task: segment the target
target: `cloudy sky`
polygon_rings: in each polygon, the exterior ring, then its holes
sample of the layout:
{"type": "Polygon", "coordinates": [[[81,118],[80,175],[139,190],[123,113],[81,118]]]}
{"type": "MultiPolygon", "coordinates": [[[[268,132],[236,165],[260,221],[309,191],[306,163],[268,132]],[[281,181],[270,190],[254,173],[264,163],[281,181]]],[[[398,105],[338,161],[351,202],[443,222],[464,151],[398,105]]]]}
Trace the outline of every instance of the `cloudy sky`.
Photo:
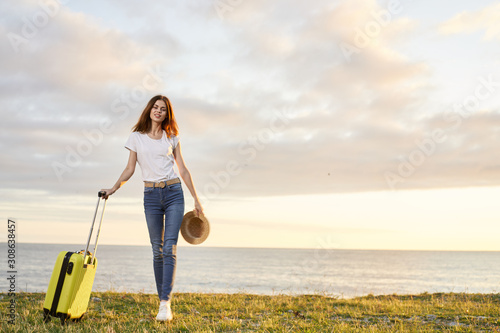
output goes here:
{"type": "MultiPolygon", "coordinates": [[[[500,5],[494,1],[365,0],[333,1],[277,0],[229,1],[85,1],[4,1],[0,5],[0,96],[1,130],[0,217],[5,221],[10,217],[18,220],[18,238],[20,242],[85,243],[99,188],[111,188],[125,166],[129,153],[123,146],[147,100],[160,92],[171,99],[180,128],[181,147],[212,226],[212,234],[203,246],[284,247],[390,249],[499,250],[500,227],[500,161],[498,153],[500,131],[500,5]]],[[[142,204],[140,171],[108,201],[101,243],[149,245],[142,204]]],[[[185,188],[186,210],[193,209],[193,200],[185,188]]]]}

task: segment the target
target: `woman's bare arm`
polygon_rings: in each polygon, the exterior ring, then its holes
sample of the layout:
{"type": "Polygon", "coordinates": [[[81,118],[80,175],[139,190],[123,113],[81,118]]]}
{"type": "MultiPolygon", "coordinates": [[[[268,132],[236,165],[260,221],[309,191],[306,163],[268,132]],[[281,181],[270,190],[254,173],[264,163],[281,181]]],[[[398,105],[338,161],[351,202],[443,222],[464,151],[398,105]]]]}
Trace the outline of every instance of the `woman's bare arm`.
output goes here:
{"type": "Polygon", "coordinates": [[[200,202],[195,189],[190,172],[186,166],[181,152],[180,141],[176,147],[173,151],[174,157],[178,167],[180,175],[191,194],[195,202],[195,209],[197,216],[204,212],[200,202]]]}
{"type": "Polygon", "coordinates": [[[106,199],[115,192],[124,184],[131,178],[135,171],[135,168],[137,160],[137,153],[131,150],[130,149],[129,159],[127,164],[124,170],[117,181],[111,189],[103,189],[100,191],[105,191],[106,193],[104,197],[106,199]]]}

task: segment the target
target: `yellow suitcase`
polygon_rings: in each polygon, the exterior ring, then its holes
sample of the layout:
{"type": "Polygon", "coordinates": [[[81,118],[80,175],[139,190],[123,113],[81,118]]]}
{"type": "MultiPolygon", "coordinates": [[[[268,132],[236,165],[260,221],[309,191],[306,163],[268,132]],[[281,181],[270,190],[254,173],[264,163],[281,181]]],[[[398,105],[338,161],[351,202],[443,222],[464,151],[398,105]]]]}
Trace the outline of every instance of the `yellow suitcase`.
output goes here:
{"type": "Polygon", "coordinates": [[[93,231],[99,205],[103,192],[99,192],[99,196],[91,228],[87,242],[86,249],[78,252],[63,251],[59,253],[51,277],[45,298],[43,309],[45,322],[49,321],[51,316],[60,318],[62,325],[69,319],[80,320],[87,310],[97,266],[97,258],[95,257],[106,201],[104,200],[99,226],[96,237],[94,248],[94,252],[90,253],[88,249],[93,231]]]}

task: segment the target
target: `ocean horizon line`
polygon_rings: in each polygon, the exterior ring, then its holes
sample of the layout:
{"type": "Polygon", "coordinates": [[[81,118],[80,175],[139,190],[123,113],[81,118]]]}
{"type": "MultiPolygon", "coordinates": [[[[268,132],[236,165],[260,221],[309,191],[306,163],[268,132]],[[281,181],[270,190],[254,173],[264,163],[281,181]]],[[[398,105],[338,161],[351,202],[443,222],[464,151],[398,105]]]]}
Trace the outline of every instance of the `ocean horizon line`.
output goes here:
{"type": "MultiPolygon", "coordinates": [[[[178,248],[194,248],[227,249],[241,249],[272,250],[313,250],[356,251],[363,251],[396,252],[440,252],[485,253],[498,253],[500,250],[460,250],[452,249],[448,250],[442,249],[370,249],[348,248],[343,248],[305,247],[289,248],[291,247],[249,247],[227,246],[217,246],[195,245],[197,246],[189,245],[178,245],[178,248]]],[[[17,241],[16,244],[23,245],[41,245],[82,246],[85,244],[75,243],[31,242],[23,242],[17,241]]],[[[104,244],[100,243],[97,247],[104,246],[119,246],[142,247],[150,247],[150,244],[104,244]]],[[[2,241],[0,244],[7,244],[7,241],[2,241]]]]}

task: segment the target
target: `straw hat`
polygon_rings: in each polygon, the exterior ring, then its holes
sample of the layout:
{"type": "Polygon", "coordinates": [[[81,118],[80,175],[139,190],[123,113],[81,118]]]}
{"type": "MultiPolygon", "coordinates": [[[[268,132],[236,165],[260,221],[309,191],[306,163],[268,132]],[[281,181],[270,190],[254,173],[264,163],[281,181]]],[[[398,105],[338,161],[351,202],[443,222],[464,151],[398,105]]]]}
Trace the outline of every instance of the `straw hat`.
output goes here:
{"type": "Polygon", "coordinates": [[[193,210],[184,215],[180,230],[183,237],[188,243],[195,245],[200,244],[206,240],[209,234],[210,228],[209,222],[203,214],[197,217],[193,210]]]}

